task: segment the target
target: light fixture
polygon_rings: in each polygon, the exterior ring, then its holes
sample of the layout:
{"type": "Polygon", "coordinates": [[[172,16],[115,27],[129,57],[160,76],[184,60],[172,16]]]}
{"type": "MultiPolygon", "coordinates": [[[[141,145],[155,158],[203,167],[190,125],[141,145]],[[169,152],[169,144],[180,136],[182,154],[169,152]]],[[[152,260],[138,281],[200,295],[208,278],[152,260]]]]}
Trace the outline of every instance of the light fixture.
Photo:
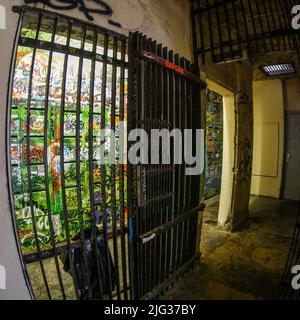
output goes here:
{"type": "Polygon", "coordinates": [[[296,71],[292,63],[279,63],[281,64],[266,65],[261,67],[263,71],[266,76],[276,76],[291,75],[296,73],[296,71]]]}

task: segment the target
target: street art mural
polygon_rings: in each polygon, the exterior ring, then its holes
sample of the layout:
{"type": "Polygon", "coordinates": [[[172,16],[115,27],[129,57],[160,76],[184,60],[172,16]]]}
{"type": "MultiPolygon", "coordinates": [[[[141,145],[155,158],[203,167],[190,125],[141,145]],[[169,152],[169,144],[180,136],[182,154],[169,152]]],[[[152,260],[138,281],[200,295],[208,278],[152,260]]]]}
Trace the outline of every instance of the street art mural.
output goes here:
{"type": "Polygon", "coordinates": [[[221,189],[222,168],[223,152],[223,97],[211,90],[207,89],[207,120],[206,118],[207,135],[206,170],[205,197],[206,199],[214,196],[220,193],[221,189]]]}
{"type": "MultiPolygon", "coordinates": [[[[104,142],[99,140],[102,119],[108,129],[113,121],[118,128],[121,111],[126,122],[127,116],[127,69],[119,64],[115,70],[115,110],[112,114],[113,89],[113,66],[109,61],[106,65],[106,78],[103,77],[104,62],[94,61],[95,71],[92,85],[92,60],[87,57],[82,59],[70,52],[67,56],[67,68],[65,72],[66,53],[31,47],[29,40],[37,37],[36,28],[31,28],[24,22],[17,51],[12,91],[10,126],[11,171],[14,205],[21,245],[24,254],[37,251],[37,243],[42,250],[52,248],[50,222],[53,226],[56,246],[65,245],[68,232],[71,239],[80,232],[80,223],[87,229],[95,218],[101,231],[103,219],[107,219],[108,232],[112,229],[112,207],[115,208],[111,197],[114,188],[116,193],[116,204],[119,224],[121,219],[127,218],[126,191],[126,166],[116,165],[116,180],[111,174],[111,165],[100,166],[97,149],[104,143],[107,151],[111,149],[109,138],[104,142]],[[91,162],[90,146],[91,100],[93,104],[92,124],[93,144],[93,158],[91,162]],[[105,177],[106,192],[103,196],[103,177],[105,177]],[[103,78],[106,84],[106,88],[103,92],[103,78]],[[92,189],[95,195],[90,195],[92,189]],[[105,95],[105,101],[101,100],[105,95]]],[[[49,29],[41,28],[38,38],[42,44],[51,41],[52,36],[49,29]]],[[[67,37],[61,32],[55,36],[55,43],[64,43],[67,37]]],[[[104,54],[103,42],[100,36],[96,49],[98,54],[104,54]]],[[[72,33],[70,46],[76,47],[80,41],[75,37],[77,33],[72,33]]],[[[87,35],[84,48],[87,53],[93,49],[87,35]]],[[[121,47],[119,42],[117,57],[119,60],[121,47]]],[[[112,57],[112,49],[109,45],[108,55],[112,57]]]]}

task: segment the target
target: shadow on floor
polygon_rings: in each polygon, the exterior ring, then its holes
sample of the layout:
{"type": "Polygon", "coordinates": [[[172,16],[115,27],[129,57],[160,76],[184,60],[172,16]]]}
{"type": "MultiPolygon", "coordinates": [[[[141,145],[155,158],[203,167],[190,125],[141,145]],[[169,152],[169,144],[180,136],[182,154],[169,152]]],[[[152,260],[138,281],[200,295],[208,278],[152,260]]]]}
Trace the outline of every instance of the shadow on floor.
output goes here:
{"type": "Polygon", "coordinates": [[[252,197],[250,203],[250,223],[248,229],[232,234],[218,229],[217,224],[219,201],[218,197],[209,200],[204,215],[204,219],[201,246],[202,257],[198,266],[183,277],[177,284],[175,288],[169,291],[165,298],[176,300],[180,299],[187,300],[193,299],[200,300],[232,300],[277,299],[279,282],[286,262],[292,234],[294,229],[296,216],[296,208],[283,201],[265,198],[252,197]]]}

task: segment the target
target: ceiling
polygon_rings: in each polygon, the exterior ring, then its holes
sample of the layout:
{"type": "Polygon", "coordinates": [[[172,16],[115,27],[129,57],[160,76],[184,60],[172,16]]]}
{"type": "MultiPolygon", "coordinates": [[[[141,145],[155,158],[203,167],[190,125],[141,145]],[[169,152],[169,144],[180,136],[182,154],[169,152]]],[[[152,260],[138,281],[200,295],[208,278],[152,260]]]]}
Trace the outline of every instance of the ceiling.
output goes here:
{"type": "Polygon", "coordinates": [[[298,71],[296,76],[300,76],[300,29],[298,32],[292,29],[291,24],[292,18],[291,11],[294,1],[284,0],[201,0],[192,0],[192,17],[194,22],[196,37],[196,45],[199,56],[204,63],[203,57],[211,53],[212,59],[215,63],[221,63],[243,58],[245,50],[256,69],[255,74],[255,79],[265,79],[266,77],[262,71],[258,68],[262,65],[279,63],[284,62],[292,62],[298,71]]]}

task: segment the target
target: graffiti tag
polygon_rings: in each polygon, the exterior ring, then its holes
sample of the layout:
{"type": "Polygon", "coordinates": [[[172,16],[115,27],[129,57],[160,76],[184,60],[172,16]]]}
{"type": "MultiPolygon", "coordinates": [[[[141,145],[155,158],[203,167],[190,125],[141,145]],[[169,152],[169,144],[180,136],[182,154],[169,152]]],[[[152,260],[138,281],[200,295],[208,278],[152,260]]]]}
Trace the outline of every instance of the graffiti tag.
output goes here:
{"type": "MultiPolygon", "coordinates": [[[[92,8],[86,5],[86,0],[24,0],[24,4],[41,4],[50,8],[57,10],[67,11],[77,9],[83,13],[88,20],[94,21],[93,14],[108,16],[112,16],[113,12],[112,8],[105,2],[101,0],[91,0],[88,2],[92,2],[100,8],[92,8]]],[[[121,27],[119,23],[109,20],[111,21],[108,22],[116,26],[121,27]]]]}

